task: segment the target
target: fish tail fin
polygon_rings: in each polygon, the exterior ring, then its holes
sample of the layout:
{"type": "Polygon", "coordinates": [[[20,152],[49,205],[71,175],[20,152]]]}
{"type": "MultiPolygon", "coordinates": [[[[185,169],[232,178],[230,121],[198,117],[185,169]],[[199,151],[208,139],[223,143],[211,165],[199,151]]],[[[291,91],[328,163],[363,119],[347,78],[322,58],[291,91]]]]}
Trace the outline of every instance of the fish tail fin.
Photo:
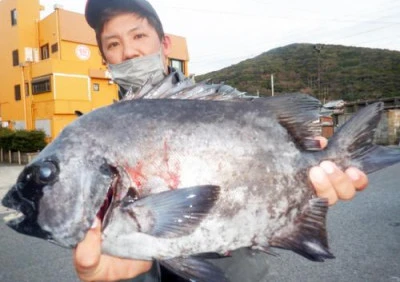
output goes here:
{"type": "Polygon", "coordinates": [[[364,172],[368,174],[394,164],[400,162],[400,149],[380,146],[373,143],[375,133],[383,111],[384,105],[381,101],[368,106],[360,110],[335,133],[329,141],[328,148],[321,154],[324,154],[324,159],[330,159],[343,168],[354,166],[359,168],[364,172]]]}

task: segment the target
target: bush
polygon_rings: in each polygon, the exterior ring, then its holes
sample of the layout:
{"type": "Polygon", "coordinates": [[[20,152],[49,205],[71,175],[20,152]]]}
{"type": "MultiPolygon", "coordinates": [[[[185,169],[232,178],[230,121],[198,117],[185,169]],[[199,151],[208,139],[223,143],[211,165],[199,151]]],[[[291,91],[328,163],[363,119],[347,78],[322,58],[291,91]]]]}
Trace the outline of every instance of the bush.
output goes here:
{"type": "Polygon", "coordinates": [[[2,148],[7,151],[12,149],[12,140],[14,136],[14,131],[11,130],[7,128],[1,128],[0,126],[0,148],[2,148]]]}
{"type": "Polygon", "coordinates": [[[20,130],[14,131],[4,128],[0,130],[0,146],[5,150],[17,151],[24,152],[34,152],[42,150],[46,146],[46,142],[45,140],[46,136],[43,131],[35,130],[30,131],[24,130],[20,130]]]}

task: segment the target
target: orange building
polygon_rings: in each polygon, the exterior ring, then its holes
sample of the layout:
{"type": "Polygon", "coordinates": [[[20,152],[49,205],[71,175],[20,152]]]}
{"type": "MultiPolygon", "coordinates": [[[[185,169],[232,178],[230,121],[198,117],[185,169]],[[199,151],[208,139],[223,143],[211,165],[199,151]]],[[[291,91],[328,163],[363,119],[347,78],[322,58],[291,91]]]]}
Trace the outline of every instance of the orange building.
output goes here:
{"type": "MultiPolygon", "coordinates": [[[[2,60],[0,92],[0,121],[2,126],[18,129],[41,129],[45,131],[49,139],[53,139],[65,126],[76,118],[75,111],[86,113],[99,107],[112,103],[117,97],[117,86],[111,81],[110,76],[98,50],[94,32],[86,23],[84,15],[65,10],[56,5],[53,13],[40,21],[40,11],[43,9],[38,0],[0,0],[0,7],[0,59],[2,60]]],[[[171,34],[173,49],[169,59],[169,65],[182,70],[187,76],[189,56],[185,38],[171,34]]]]}

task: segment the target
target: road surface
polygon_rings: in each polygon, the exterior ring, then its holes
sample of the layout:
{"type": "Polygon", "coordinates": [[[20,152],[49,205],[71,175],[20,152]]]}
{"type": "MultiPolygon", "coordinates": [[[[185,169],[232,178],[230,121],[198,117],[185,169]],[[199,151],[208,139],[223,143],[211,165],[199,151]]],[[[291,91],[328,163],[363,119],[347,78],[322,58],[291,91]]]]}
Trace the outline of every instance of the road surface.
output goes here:
{"type": "MultiPolygon", "coordinates": [[[[370,175],[370,184],[367,190],[358,194],[353,201],[340,203],[331,208],[328,217],[328,231],[331,250],[337,258],[321,263],[311,262],[289,251],[277,250],[278,257],[262,254],[253,255],[251,261],[266,265],[264,273],[259,274],[263,281],[308,281],[363,282],[367,281],[400,282],[400,165],[396,165],[370,175]]],[[[71,250],[63,249],[41,240],[18,234],[3,224],[3,218],[10,215],[9,211],[4,208],[0,207],[0,282],[54,282],[73,282],[78,281],[72,265],[71,250]]],[[[0,198],[15,180],[22,167],[18,166],[7,166],[0,164],[0,198]]],[[[236,281],[249,281],[246,272],[246,266],[244,263],[242,272],[228,268],[227,272],[235,272],[236,281]]]]}

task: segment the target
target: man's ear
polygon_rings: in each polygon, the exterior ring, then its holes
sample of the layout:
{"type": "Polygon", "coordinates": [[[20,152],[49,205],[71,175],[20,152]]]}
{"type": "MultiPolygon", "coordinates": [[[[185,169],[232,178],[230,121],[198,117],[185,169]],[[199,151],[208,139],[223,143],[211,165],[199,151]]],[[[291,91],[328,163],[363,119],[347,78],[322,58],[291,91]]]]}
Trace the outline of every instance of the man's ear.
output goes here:
{"type": "Polygon", "coordinates": [[[162,40],[163,53],[166,59],[171,52],[172,48],[172,42],[170,37],[168,36],[170,35],[164,35],[164,38],[162,40]]]}

